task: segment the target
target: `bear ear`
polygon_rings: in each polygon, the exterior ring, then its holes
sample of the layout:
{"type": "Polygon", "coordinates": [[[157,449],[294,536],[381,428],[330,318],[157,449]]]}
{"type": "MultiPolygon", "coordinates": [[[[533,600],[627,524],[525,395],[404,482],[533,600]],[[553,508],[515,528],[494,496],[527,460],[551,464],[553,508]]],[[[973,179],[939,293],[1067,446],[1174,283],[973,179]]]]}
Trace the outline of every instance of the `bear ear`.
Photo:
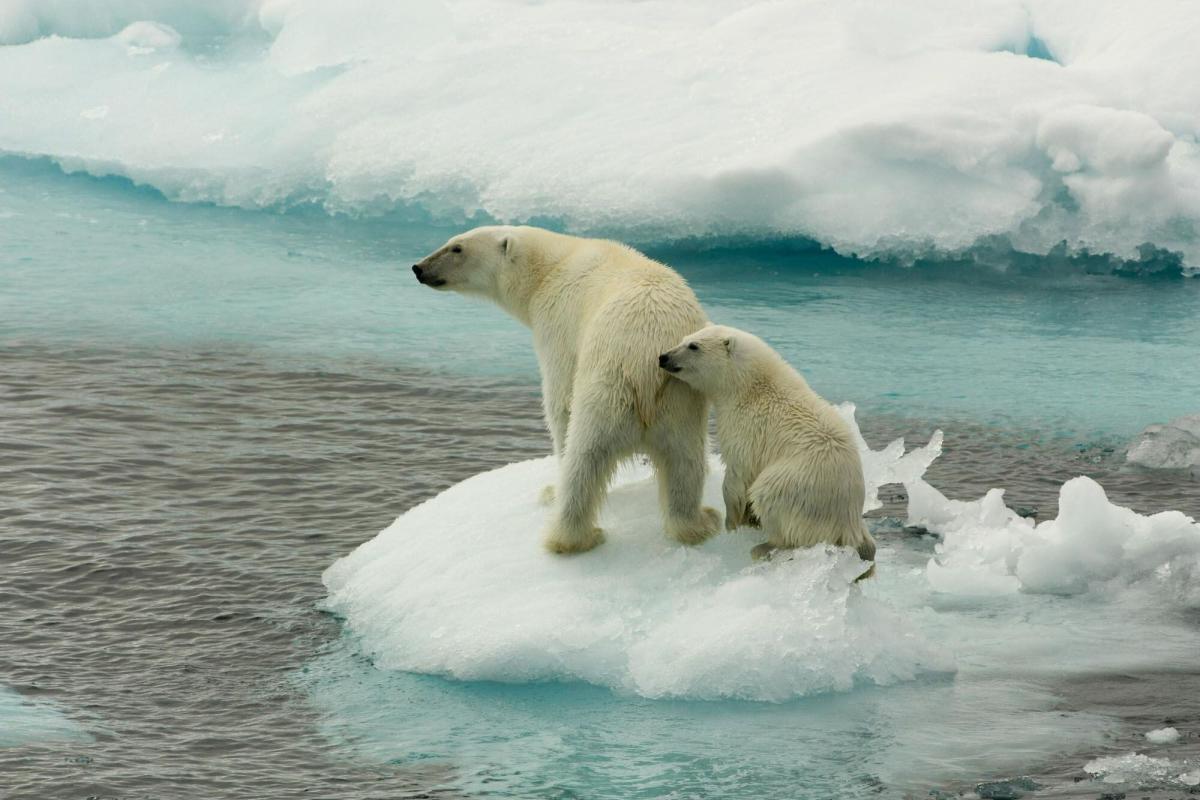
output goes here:
{"type": "Polygon", "coordinates": [[[500,248],[503,254],[506,258],[511,257],[514,249],[513,237],[511,235],[502,237],[500,244],[500,248]]]}
{"type": "Polygon", "coordinates": [[[732,354],[736,348],[736,340],[732,337],[727,337],[723,339],[723,344],[728,354],[732,354]]]}

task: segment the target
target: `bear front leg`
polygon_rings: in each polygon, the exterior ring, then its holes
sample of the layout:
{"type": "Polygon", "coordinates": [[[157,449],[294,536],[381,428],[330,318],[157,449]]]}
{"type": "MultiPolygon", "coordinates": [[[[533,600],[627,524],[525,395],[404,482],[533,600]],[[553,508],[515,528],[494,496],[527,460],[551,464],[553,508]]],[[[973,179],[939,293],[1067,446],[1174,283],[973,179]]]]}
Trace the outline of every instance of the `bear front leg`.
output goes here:
{"type": "Polygon", "coordinates": [[[619,408],[609,408],[607,403],[595,408],[573,410],[560,467],[559,489],[556,493],[556,518],[547,530],[545,544],[547,549],[556,554],[582,553],[592,549],[604,541],[603,531],[595,524],[601,502],[619,459],[631,450],[632,431],[630,421],[622,416],[619,408]]]}
{"type": "MultiPolygon", "coordinates": [[[[558,382],[543,379],[543,402],[544,418],[552,440],[553,455],[560,461],[563,457],[570,417],[569,400],[569,392],[561,389],[558,382]]],[[[557,492],[555,484],[546,484],[540,491],[538,501],[540,505],[548,507],[554,504],[557,492]]]]}

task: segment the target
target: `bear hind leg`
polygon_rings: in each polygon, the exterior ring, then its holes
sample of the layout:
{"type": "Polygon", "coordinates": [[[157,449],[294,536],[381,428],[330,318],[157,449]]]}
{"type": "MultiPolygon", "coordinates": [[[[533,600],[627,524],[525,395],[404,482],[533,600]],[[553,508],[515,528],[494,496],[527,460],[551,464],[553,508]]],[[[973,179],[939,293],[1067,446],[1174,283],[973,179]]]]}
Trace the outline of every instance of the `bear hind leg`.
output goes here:
{"type": "Polygon", "coordinates": [[[647,450],[655,469],[666,530],[671,538],[685,545],[697,545],[718,533],[722,525],[722,518],[716,510],[702,505],[702,496],[707,466],[707,443],[703,415],[706,410],[701,402],[694,418],[672,419],[669,413],[648,432],[647,450]]]}

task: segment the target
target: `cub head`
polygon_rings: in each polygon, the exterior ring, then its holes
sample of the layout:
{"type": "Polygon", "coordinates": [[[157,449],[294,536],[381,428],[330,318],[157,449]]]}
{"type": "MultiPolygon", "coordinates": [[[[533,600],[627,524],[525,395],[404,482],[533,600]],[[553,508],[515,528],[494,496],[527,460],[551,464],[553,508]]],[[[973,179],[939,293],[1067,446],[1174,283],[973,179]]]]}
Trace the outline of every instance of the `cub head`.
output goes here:
{"type": "Polygon", "coordinates": [[[737,371],[746,334],[733,328],[711,324],[684,338],[675,348],[659,355],[659,367],[703,393],[713,393],[737,383],[737,371]]]}
{"type": "Polygon", "coordinates": [[[419,282],[432,288],[495,297],[502,273],[511,265],[515,250],[516,230],[509,226],[487,226],[480,227],[451,238],[441,247],[411,267],[419,282]]]}

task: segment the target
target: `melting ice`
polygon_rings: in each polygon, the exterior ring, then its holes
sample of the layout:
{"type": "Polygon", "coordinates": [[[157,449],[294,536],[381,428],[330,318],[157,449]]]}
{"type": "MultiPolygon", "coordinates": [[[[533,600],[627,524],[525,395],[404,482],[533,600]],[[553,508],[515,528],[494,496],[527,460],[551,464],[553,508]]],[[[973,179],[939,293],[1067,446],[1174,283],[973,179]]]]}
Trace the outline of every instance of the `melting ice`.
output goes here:
{"type": "Polygon", "coordinates": [[[332,209],[375,210],[412,205],[449,222],[481,214],[509,222],[550,217],[577,231],[608,231],[645,238],[722,234],[810,237],[845,254],[911,256],[1003,243],[1041,255],[1061,246],[1138,260],[1164,247],[1186,269],[1200,267],[1200,152],[1194,134],[1200,123],[1199,7],[1167,2],[1097,4],[1088,0],[998,0],[969,4],[940,0],[885,5],[822,0],[806,3],[658,0],[620,5],[580,2],[537,4],[499,0],[323,2],[319,0],[227,0],[223,2],[111,0],[67,4],[16,0],[0,15],[0,151],[51,156],[68,169],[127,176],[177,198],[255,207],[315,202],[332,209]]]}
{"type": "Polygon", "coordinates": [[[50,741],[74,741],[87,740],[90,736],[55,705],[45,701],[27,701],[15,692],[0,686],[0,747],[15,747],[31,743],[50,741]]]}
{"type": "MultiPolygon", "coordinates": [[[[901,481],[910,493],[909,522],[942,535],[940,543],[922,566],[884,537],[879,560],[881,579],[862,585],[850,584],[862,565],[851,553],[806,549],[786,563],[752,564],[748,555],[754,534],[724,534],[698,548],[682,548],[661,536],[655,485],[649,468],[634,463],[617,474],[601,523],[610,537],[602,548],[579,558],[563,559],[546,554],[538,543],[546,511],[536,503],[539,487],[555,479],[553,458],[524,462],[475,476],[402,515],[393,525],[327,570],[328,607],[340,614],[378,666],[473,680],[523,681],[580,680],[647,697],[734,698],[777,701],[864,684],[886,685],[955,668],[954,652],[964,644],[979,653],[1004,624],[977,622],[964,642],[951,617],[928,616],[929,605],[1015,595],[1071,595],[1092,592],[1093,605],[1114,597],[1107,607],[1088,612],[1097,627],[1055,635],[1052,645],[1073,651],[1056,662],[1152,663],[1196,636],[1106,653],[1111,636],[1143,636],[1155,641],[1170,615],[1130,632],[1104,627],[1132,613],[1115,600],[1127,591],[1156,593],[1176,607],[1196,602],[1192,579],[1200,565],[1200,525],[1177,511],[1144,516],[1108,502],[1099,484],[1079,477],[1063,486],[1059,518],[1034,525],[1004,506],[1000,489],[975,502],[948,500],[921,477],[940,450],[940,432],[924,447],[905,453],[901,440],[876,453],[860,439],[872,508],[880,484],[901,481]]],[[[1054,604],[1043,628],[1025,618],[1005,655],[1044,652],[1051,618],[1072,615],[1070,605],[1054,604]]],[[[722,468],[714,459],[706,490],[707,502],[719,507],[722,468]]],[[[853,425],[853,406],[842,409],[853,425]]]]}

